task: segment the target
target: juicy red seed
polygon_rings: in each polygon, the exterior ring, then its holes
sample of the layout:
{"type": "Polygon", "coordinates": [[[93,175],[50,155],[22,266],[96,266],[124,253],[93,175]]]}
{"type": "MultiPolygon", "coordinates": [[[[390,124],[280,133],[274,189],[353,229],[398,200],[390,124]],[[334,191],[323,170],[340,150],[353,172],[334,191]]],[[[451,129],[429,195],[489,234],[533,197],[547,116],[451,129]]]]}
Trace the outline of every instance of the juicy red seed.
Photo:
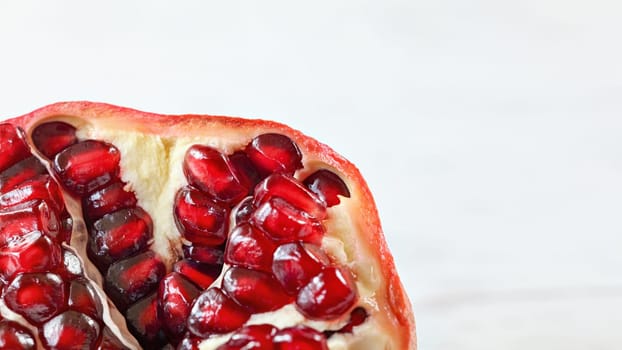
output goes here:
{"type": "Polygon", "coordinates": [[[35,349],[35,341],[33,335],[29,330],[15,322],[5,320],[0,322],[0,349],[15,350],[30,350],[35,349]]]}
{"type": "Polygon", "coordinates": [[[233,267],[227,270],[223,278],[222,287],[227,294],[239,304],[247,308],[250,312],[257,313],[276,310],[292,301],[292,297],[288,296],[276,280],[268,273],[236,267],[233,267]]]}
{"type": "Polygon", "coordinates": [[[146,252],[135,256],[115,263],[110,266],[106,275],[104,283],[104,288],[107,294],[119,309],[123,310],[155,289],[160,281],[164,276],[166,272],[166,268],[160,259],[151,251],[146,252]]]}
{"type": "Polygon", "coordinates": [[[123,209],[131,208],[136,206],[137,200],[134,193],[125,189],[126,184],[119,182],[114,182],[114,183],[95,192],[83,199],[83,211],[90,220],[96,220],[107,214],[123,209]]]}
{"type": "Polygon", "coordinates": [[[37,149],[47,157],[51,159],[58,153],[67,147],[76,143],[77,143],[76,128],[64,122],[49,122],[40,125],[35,128],[32,134],[32,139],[37,149]]]}
{"type": "Polygon", "coordinates": [[[270,176],[260,183],[255,189],[254,195],[255,199],[254,204],[256,208],[275,197],[281,198],[287,202],[292,206],[305,213],[310,217],[319,220],[326,218],[327,213],[325,203],[320,200],[317,196],[306,188],[293,177],[282,174],[275,174],[270,176]]]}
{"type": "Polygon", "coordinates": [[[127,326],[131,333],[134,335],[144,348],[149,349],[159,349],[165,342],[165,337],[162,331],[162,326],[159,315],[157,293],[153,293],[137,302],[128,309],[126,313],[127,326]]]}
{"type": "Polygon", "coordinates": [[[61,227],[57,213],[48,206],[46,202],[32,201],[12,207],[6,209],[0,210],[0,245],[5,243],[10,240],[15,236],[21,236],[30,232],[37,231],[43,232],[48,236],[58,241],[62,241],[63,237],[59,237],[60,235],[61,227]]]}
{"type": "Polygon", "coordinates": [[[85,349],[91,349],[95,344],[98,338],[100,330],[99,324],[94,320],[88,316],[72,310],[69,310],[53,318],[43,325],[43,341],[52,349],[64,350],[85,349]]]}
{"type": "Polygon", "coordinates": [[[324,228],[320,222],[310,217],[303,212],[295,208],[281,198],[275,197],[264,203],[256,209],[251,218],[250,222],[264,231],[274,240],[283,243],[298,241],[303,241],[311,243],[320,243],[323,237],[325,232],[324,228]]]}
{"type": "Polygon", "coordinates": [[[165,331],[174,342],[178,342],[182,337],[186,329],[186,322],[192,303],[201,292],[197,287],[181,275],[172,271],[160,283],[158,294],[160,317],[165,331]]]}
{"type": "Polygon", "coordinates": [[[184,257],[199,263],[212,264],[222,265],[224,261],[223,254],[224,246],[215,247],[192,245],[190,246],[184,245],[183,246],[184,257]]]}
{"type": "Polygon", "coordinates": [[[59,212],[64,209],[64,202],[59,188],[55,181],[48,175],[42,175],[35,178],[25,181],[14,188],[0,195],[0,207],[7,207],[35,200],[46,200],[53,208],[59,212]]]}
{"type": "Polygon", "coordinates": [[[318,246],[311,244],[297,242],[282,245],[275,251],[273,259],[272,270],[275,277],[289,294],[294,295],[314,277],[322,271],[324,267],[330,264],[329,258],[318,246]]]}
{"type": "Polygon", "coordinates": [[[74,252],[68,249],[63,248],[62,255],[63,253],[63,261],[64,269],[63,273],[66,280],[70,280],[79,277],[83,275],[83,271],[81,261],[74,252]]]}
{"type": "Polygon", "coordinates": [[[245,151],[254,165],[261,173],[265,175],[276,172],[281,172],[293,174],[295,170],[302,168],[302,155],[297,145],[288,137],[284,135],[272,133],[266,133],[256,137],[246,146],[245,151]]]}
{"type": "Polygon", "coordinates": [[[71,282],[69,289],[68,307],[76,311],[83,313],[96,319],[100,319],[101,318],[103,306],[93,286],[85,279],[80,278],[71,282]]]}
{"type": "Polygon", "coordinates": [[[65,289],[64,284],[60,276],[50,273],[28,273],[18,275],[7,288],[4,294],[4,299],[8,307],[15,312],[21,315],[29,321],[35,324],[41,324],[57,314],[65,304],[65,289]]]}
{"type": "Polygon", "coordinates": [[[272,258],[273,254],[276,249],[275,243],[268,238],[264,233],[248,224],[241,224],[234,229],[230,235],[225,251],[225,262],[229,264],[254,269],[262,270],[267,272],[271,272],[272,258]]]}
{"type": "Polygon", "coordinates": [[[99,350],[129,350],[129,348],[124,345],[112,332],[107,326],[102,332],[102,336],[100,341],[96,349],[99,350]]]}
{"type": "Polygon", "coordinates": [[[195,187],[208,194],[216,200],[231,203],[237,202],[249,193],[251,185],[242,183],[236,176],[231,164],[226,156],[215,149],[208,146],[200,145],[193,145],[187,150],[183,164],[183,171],[189,183],[195,187]]]}
{"type": "Polygon", "coordinates": [[[113,213],[105,215],[94,223],[89,238],[89,255],[93,259],[100,269],[104,269],[112,262],[132,255],[145,250],[153,236],[151,219],[145,211],[138,207],[129,209],[123,209],[113,213]]]}
{"type": "Polygon", "coordinates": [[[174,216],[177,227],[184,238],[193,243],[213,246],[223,244],[226,238],[229,216],[229,210],[226,206],[221,205],[210,199],[207,195],[192,187],[188,186],[181,189],[177,194],[175,198],[174,209],[174,216]]]}
{"type": "Polygon", "coordinates": [[[46,169],[39,159],[33,156],[32,156],[17,163],[4,171],[0,173],[0,194],[3,194],[22,183],[47,173],[46,169]]]}
{"type": "Polygon", "coordinates": [[[31,154],[24,140],[20,138],[16,128],[12,124],[4,123],[0,125],[0,151],[0,173],[18,162],[30,156],[31,154]]]}
{"type": "Polygon", "coordinates": [[[350,197],[350,193],[348,187],[340,177],[331,171],[325,169],[321,169],[308,176],[303,182],[306,187],[314,193],[330,207],[331,207],[340,203],[339,196],[350,197]]]}
{"type": "Polygon", "coordinates": [[[229,156],[230,162],[235,173],[242,183],[249,189],[253,189],[257,183],[261,180],[260,174],[255,167],[246,154],[242,151],[238,151],[229,156]]]}
{"type": "Polygon", "coordinates": [[[61,179],[63,184],[68,190],[77,195],[82,196],[100,188],[117,178],[119,171],[120,154],[117,148],[110,144],[104,142],[93,140],[87,140],[75,144],[68,147],[56,155],[54,162],[54,169],[61,179]]]}
{"type": "Polygon", "coordinates": [[[326,340],[323,334],[311,328],[304,326],[297,326],[295,327],[285,328],[276,333],[274,340],[275,350],[328,350],[326,340]]]}
{"type": "Polygon", "coordinates": [[[61,249],[59,245],[54,243],[47,237],[40,232],[32,232],[22,236],[14,237],[4,245],[0,247],[0,276],[6,281],[10,280],[16,273],[25,272],[45,272],[50,271],[61,263],[61,249]]]}
{"type": "Polygon", "coordinates": [[[272,341],[273,336],[279,331],[274,326],[267,324],[260,324],[258,325],[252,325],[244,327],[232,334],[231,338],[224,344],[220,346],[217,350],[244,350],[248,349],[265,350],[270,350],[274,349],[272,341]]]}
{"type": "Polygon", "coordinates": [[[254,208],[253,205],[253,197],[247,197],[241,202],[233,209],[234,225],[238,225],[249,221],[251,215],[254,208]]]}
{"type": "Polygon", "coordinates": [[[304,287],[299,292],[296,302],[299,311],[308,318],[325,320],[339,317],[348,311],[355,304],[357,297],[356,286],[350,274],[346,271],[336,267],[329,267],[316,276],[304,287]]]}
{"type": "Polygon", "coordinates": [[[173,270],[182,275],[202,289],[207,289],[214,281],[218,276],[221,270],[221,265],[211,265],[203,264],[185,259],[183,259],[173,265],[173,270]]]}
{"type": "Polygon", "coordinates": [[[196,300],[191,310],[187,323],[188,329],[195,335],[201,337],[206,337],[214,333],[225,333],[230,332],[239,328],[249,319],[250,315],[240,306],[231,299],[218,288],[210,288],[201,294],[196,300]]]}

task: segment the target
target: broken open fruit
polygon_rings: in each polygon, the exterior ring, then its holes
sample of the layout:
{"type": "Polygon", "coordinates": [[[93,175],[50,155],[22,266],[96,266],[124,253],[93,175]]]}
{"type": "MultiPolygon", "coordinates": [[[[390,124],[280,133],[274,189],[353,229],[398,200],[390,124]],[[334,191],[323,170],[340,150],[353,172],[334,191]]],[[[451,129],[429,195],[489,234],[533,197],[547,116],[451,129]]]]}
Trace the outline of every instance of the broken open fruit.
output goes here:
{"type": "Polygon", "coordinates": [[[96,103],[77,102],[52,105],[0,124],[0,346],[9,349],[415,349],[414,323],[411,309],[384,239],[373,199],[357,168],[324,145],[283,125],[266,121],[197,115],[165,116],[96,103]]]}

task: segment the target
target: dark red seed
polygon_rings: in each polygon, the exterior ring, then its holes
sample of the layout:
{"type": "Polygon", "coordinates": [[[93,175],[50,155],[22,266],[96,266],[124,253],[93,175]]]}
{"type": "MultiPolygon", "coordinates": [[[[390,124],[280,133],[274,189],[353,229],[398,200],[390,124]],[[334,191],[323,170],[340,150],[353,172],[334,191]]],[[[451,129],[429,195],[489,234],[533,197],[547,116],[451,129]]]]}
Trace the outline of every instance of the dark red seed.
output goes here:
{"type": "Polygon", "coordinates": [[[229,208],[221,205],[210,199],[207,195],[192,187],[188,186],[181,189],[177,194],[175,198],[174,209],[174,216],[177,227],[184,238],[193,243],[197,244],[213,246],[223,244],[226,238],[229,218],[229,208]]]}
{"type": "Polygon", "coordinates": [[[108,296],[120,310],[125,310],[127,307],[156,289],[160,281],[164,276],[166,272],[166,268],[160,259],[151,251],[146,252],[124,260],[122,260],[111,265],[105,277],[104,288],[108,296]]]}
{"type": "Polygon", "coordinates": [[[326,208],[326,204],[294,178],[283,174],[275,174],[270,176],[263,181],[255,188],[254,197],[254,203],[255,207],[259,207],[260,205],[269,201],[275,197],[279,197],[294,207],[303,212],[310,217],[319,220],[326,218],[327,213],[326,208]]]}
{"type": "Polygon", "coordinates": [[[344,181],[336,174],[326,169],[321,169],[308,176],[303,182],[306,187],[314,193],[330,207],[331,207],[340,203],[339,196],[350,197],[350,193],[348,188],[344,181]]]}
{"type": "Polygon", "coordinates": [[[0,349],[13,350],[30,350],[35,349],[35,341],[33,335],[29,330],[15,322],[4,320],[0,322],[0,349]]]}
{"type": "Polygon", "coordinates": [[[50,349],[67,350],[80,350],[93,348],[98,338],[100,330],[99,324],[94,320],[88,316],[72,310],[69,310],[53,318],[43,325],[43,341],[50,349]]]}
{"type": "Polygon", "coordinates": [[[184,257],[193,261],[206,264],[218,265],[222,265],[224,261],[223,254],[224,246],[212,247],[208,246],[190,245],[183,245],[184,257]]]}
{"type": "Polygon", "coordinates": [[[51,207],[60,212],[65,208],[60,189],[54,180],[49,175],[42,175],[26,181],[1,195],[0,196],[0,207],[8,207],[35,200],[44,200],[49,203],[51,207]]]}
{"type": "Polygon", "coordinates": [[[264,203],[257,208],[252,215],[250,221],[251,223],[265,232],[274,240],[283,243],[298,241],[302,241],[319,244],[324,236],[325,230],[320,222],[310,217],[304,212],[297,209],[279,197],[275,197],[264,203]]]}
{"type": "Polygon", "coordinates": [[[201,294],[196,300],[191,310],[187,325],[189,330],[195,335],[203,338],[215,333],[225,333],[233,331],[239,328],[249,319],[250,315],[245,310],[226,295],[219,288],[210,288],[201,294]]]}
{"type": "Polygon", "coordinates": [[[267,237],[264,233],[257,229],[246,223],[238,226],[233,230],[229,238],[225,251],[225,262],[232,265],[271,272],[272,260],[273,253],[276,249],[275,243],[267,237]]]}
{"type": "Polygon", "coordinates": [[[253,204],[253,197],[247,197],[241,202],[233,209],[234,213],[233,218],[234,216],[234,225],[238,225],[243,223],[248,222],[254,209],[253,204]]]}
{"type": "Polygon", "coordinates": [[[270,350],[274,349],[272,339],[278,330],[274,326],[267,324],[260,324],[258,325],[252,325],[244,327],[232,334],[231,338],[224,344],[220,346],[217,350],[248,350],[252,349],[257,350],[270,350]]]}
{"type": "Polygon", "coordinates": [[[273,259],[272,270],[275,277],[289,294],[294,295],[314,277],[320,273],[324,268],[330,264],[329,257],[317,246],[312,244],[296,242],[282,245],[275,251],[273,259]]]}
{"type": "Polygon", "coordinates": [[[53,242],[46,236],[39,232],[32,232],[19,237],[15,236],[4,245],[0,247],[0,276],[6,281],[10,280],[16,273],[25,272],[47,272],[60,265],[61,261],[61,249],[59,245],[53,242]]]}
{"type": "Polygon", "coordinates": [[[129,350],[129,348],[124,345],[112,332],[107,326],[102,332],[102,336],[100,341],[96,349],[99,350],[129,350]]]}
{"type": "Polygon", "coordinates": [[[158,304],[157,293],[153,293],[137,302],[128,309],[126,313],[127,326],[130,331],[142,345],[146,349],[158,349],[165,344],[166,337],[163,332],[158,310],[158,304]]]}
{"type": "Polygon", "coordinates": [[[171,272],[160,283],[158,291],[159,309],[161,320],[165,331],[173,342],[177,343],[182,337],[186,330],[186,322],[192,303],[201,292],[197,287],[181,275],[175,272],[171,272]]]}
{"type": "Polygon", "coordinates": [[[328,350],[326,340],[323,334],[307,326],[296,326],[294,327],[286,328],[278,331],[274,337],[275,350],[328,350]]]}
{"type": "Polygon", "coordinates": [[[292,301],[292,297],[288,296],[276,280],[270,274],[259,271],[236,267],[231,267],[226,272],[223,278],[222,287],[227,294],[239,304],[245,307],[252,313],[258,313],[276,310],[292,301]]]}
{"type": "Polygon", "coordinates": [[[238,179],[248,188],[252,190],[255,186],[261,179],[261,177],[259,173],[253,164],[248,157],[244,151],[238,151],[229,156],[230,162],[235,173],[238,179]]]}
{"type": "Polygon", "coordinates": [[[85,278],[80,278],[71,282],[69,289],[68,307],[74,310],[85,314],[95,319],[101,319],[103,306],[93,286],[85,278]]]}
{"type": "Polygon", "coordinates": [[[31,156],[17,163],[4,171],[0,173],[0,194],[3,194],[22,183],[47,173],[46,169],[39,159],[33,156],[31,156]]]}
{"type": "Polygon", "coordinates": [[[8,307],[34,324],[40,324],[48,320],[57,314],[65,304],[65,289],[63,281],[60,276],[50,273],[25,273],[17,276],[6,289],[3,297],[8,307]]]}
{"type": "Polygon", "coordinates": [[[216,200],[231,203],[237,202],[247,195],[250,190],[249,184],[243,183],[236,175],[228,158],[217,150],[208,146],[200,145],[193,145],[187,150],[183,164],[183,170],[189,184],[208,194],[216,200]]]}
{"type": "Polygon", "coordinates": [[[55,156],[54,163],[54,170],[58,174],[67,190],[78,196],[82,196],[92,192],[104,186],[118,177],[119,169],[120,154],[116,147],[110,144],[104,142],[92,140],[86,140],[70,146],[66,148],[55,156]]]}
{"type": "Polygon", "coordinates": [[[298,310],[308,318],[326,320],[340,317],[348,311],[355,304],[357,297],[356,286],[352,277],[347,271],[336,267],[329,267],[316,276],[304,287],[300,291],[297,298],[296,303],[298,310]]]}
{"type": "Polygon", "coordinates": [[[100,269],[104,269],[112,262],[124,258],[145,250],[153,236],[151,218],[145,211],[138,207],[129,209],[123,209],[113,213],[107,214],[100,219],[94,222],[89,239],[89,256],[93,259],[100,269]]]}
{"type": "Polygon", "coordinates": [[[32,140],[38,150],[48,158],[52,159],[55,155],[67,147],[76,143],[77,143],[76,128],[64,122],[49,122],[40,125],[35,128],[32,134],[32,140]]]}
{"type": "Polygon", "coordinates": [[[0,172],[2,172],[18,162],[30,156],[31,154],[29,149],[25,142],[19,135],[16,128],[12,125],[7,123],[2,123],[0,126],[0,172]]]}
{"type": "Polygon", "coordinates": [[[281,172],[293,174],[295,170],[302,168],[302,155],[297,145],[288,137],[282,134],[266,133],[256,137],[246,146],[245,150],[251,161],[260,172],[265,175],[276,172],[281,172]]]}
{"type": "Polygon", "coordinates": [[[221,265],[210,265],[198,263],[187,259],[183,259],[173,264],[173,270],[177,272],[185,277],[203,290],[208,288],[218,276],[221,270],[221,265]]]}
{"type": "Polygon", "coordinates": [[[30,232],[37,231],[41,231],[58,242],[62,241],[64,237],[60,234],[61,228],[57,213],[44,202],[38,201],[31,201],[12,207],[0,210],[0,245],[5,243],[10,240],[14,236],[21,236],[30,232]]]}
{"type": "Polygon", "coordinates": [[[133,192],[125,189],[126,184],[119,182],[115,182],[91,194],[83,199],[83,211],[90,220],[95,220],[100,218],[106,214],[109,214],[122,209],[132,208],[136,206],[137,200],[133,192]]]}

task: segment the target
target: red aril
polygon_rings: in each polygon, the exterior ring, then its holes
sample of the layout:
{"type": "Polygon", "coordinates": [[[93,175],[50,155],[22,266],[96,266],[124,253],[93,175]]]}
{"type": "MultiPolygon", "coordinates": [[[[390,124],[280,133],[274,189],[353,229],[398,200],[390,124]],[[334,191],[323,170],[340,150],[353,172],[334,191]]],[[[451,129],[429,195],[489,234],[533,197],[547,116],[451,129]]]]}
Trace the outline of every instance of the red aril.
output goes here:
{"type": "Polygon", "coordinates": [[[321,222],[310,217],[305,213],[295,208],[284,200],[278,197],[274,197],[261,205],[256,209],[250,219],[251,223],[264,231],[274,240],[283,243],[302,241],[313,243],[319,243],[324,235],[324,228],[321,222]]]}
{"type": "Polygon", "coordinates": [[[180,274],[172,272],[161,280],[158,291],[159,310],[164,330],[175,343],[180,340],[186,329],[186,322],[190,309],[192,303],[200,293],[199,289],[180,274]]]}
{"type": "Polygon", "coordinates": [[[272,256],[277,247],[275,243],[267,237],[264,233],[248,224],[243,223],[235,228],[231,233],[225,251],[225,262],[235,266],[240,266],[252,269],[264,270],[270,273],[272,262],[272,256]]]}
{"type": "Polygon", "coordinates": [[[350,197],[349,189],[340,177],[331,171],[325,169],[321,169],[308,176],[303,182],[306,187],[315,194],[329,207],[331,207],[340,203],[339,196],[350,197]]]}
{"type": "Polygon", "coordinates": [[[267,202],[276,197],[280,198],[296,209],[304,213],[311,218],[321,220],[326,217],[326,205],[314,194],[307,189],[293,177],[278,173],[270,176],[263,181],[256,187],[254,195],[254,204],[256,208],[262,204],[267,202]]]}
{"type": "Polygon", "coordinates": [[[2,123],[0,126],[0,150],[3,150],[0,153],[0,173],[13,165],[31,155],[29,148],[19,134],[14,125],[7,123],[2,123]]]}
{"type": "Polygon", "coordinates": [[[52,159],[56,154],[65,149],[65,148],[78,142],[76,135],[76,128],[69,124],[60,121],[58,122],[50,122],[39,125],[33,130],[32,135],[34,146],[48,158],[52,159]]]}
{"type": "Polygon", "coordinates": [[[112,213],[121,209],[126,209],[135,207],[137,203],[137,200],[134,193],[125,189],[126,184],[119,182],[115,182],[95,192],[84,198],[83,203],[83,210],[87,218],[91,220],[96,220],[107,214],[112,213]]]}
{"type": "Polygon", "coordinates": [[[276,280],[268,273],[237,267],[230,267],[223,276],[222,288],[227,294],[239,304],[245,307],[252,313],[258,313],[275,310],[291,302],[292,298],[288,296],[276,280]]]}
{"type": "Polygon", "coordinates": [[[140,300],[131,306],[127,311],[125,315],[130,332],[135,336],[146,349],[159,348],[165,343],[166,339],[162,329],[162,322],[160,318],[158,303],[157,292],[155,292],[140,300]]]}
{"type": "Polygon", "coordinates": [[[34,337],[30,331],[17,323],[5,320],[1,320],[0,323],[0,349],[15,350],[31,350],[35,349],[35,341],[34,337]]]}
{"type": "Polygon", "coordinates": [[[183,237],[194,244],[199,244],[215,246],[224,243],[227,235],[227,230],[229,218],[229,208],[219,204],[206,195],[193,187],[189,186],[183,188],[177,193],[174,204],[175,220],[178,229],[183,237]]]}
{"type": "Polygon", "coordinates": [[[296,170],[302,167],[301,161],[302,157],[301,153],[297,145],[288,137],[284,135],[275,133],[267,133],[255,137],[248,145],[245,150],[251,161],[260,172],[264,174],[269,174],[277,172],[281,172],[291,174],[296,170]]]}
{"type": "Polygon", "coordinates": [[[0,276],[6,281],[10,280],[16,273],[25,272],[46,272],[51,271],[61,263],[61,251],[60,246],[53,242],[47,237],[40,232],[36,231],[18,237],[14,237],[0,247],[0,276]]]}
{"type": "Polygon", "coordinates": [[[0,194],[3,194],[26,181],[47,173],[47,171],[42,163],[36,157],[32,156],[19,162],[2,172],[0,172],[0,194]]]}
{"type": "Polygon", "coordinates": [[[297,307],[303,314],[312,319],[329,319],[339,317],[349,310],[355,304],[357,296],[355,284],[351,276],[345,270],[335,267],[328,267],[322,272],[310,280],[308,284],[299,291],[296,302],[297,307]]]}
{"type": "Polygon", "coordinates": [[[3,294],[3,298],[8,307],[34,324],[41,324],[57,314],[62,309],[65,304],[65,287],[62,278],[56,274],[46,273],[25,273],[17,276],[7,288],[3,294]]]}
{"type": "Polygon", "coordinates": [[[196,300],[192,308],[189,316],[187,325],[190,332],[199,337],[205,337],[211,334],[218,333],[225,333],[233,331],[243,326],[251,315],[241,306],[237,304],[229,297],[218,288],[212,287],[201,294],[196,300]]]}
{"type": "Polygon", "coordinates": [[[179,273],[202,289],[207,289],[216,279],[221,269],[221,265],[212,265],[204,264],[184,259],[177,262],[173,265],[173,270],[179,273]]]}
{"type": "Polygon", "coordinates": [[[183,245],[183,249],[184,257],[190,260],[200,263],[215,265],[222,265],[224,261],[223,258],[223,254],[224,246],[212,247],[208,246],[194,245],[183,245]]]}
{"type": "Polygon", "coordinates": [[[258,325],[254,325],[246,326],[232,334],[228,342],[220,346],[217,350],[244,350],[248,349],[265,350],[270,350],[274,349],[273,339],[278,330],[274,326],[267,324],[262,324],[258,325]]]}
{"type": "Polygon", "coordinates": [[[69,310],[53,318],[43,325],[43,341],[50,349],[91,349],[95,344],[99,335],[100,327],[98,323],[90,317],[75,311],[69,310]]]}
{"type": "Polygon", "coordinates": [[[328,257],[318,246],[311,244],[297,242],[299,243],[291,243],[282,245],[275,251],[273,260],[272,269],[273,274],[285,290],[290,294],[294,295],[315,276],[319,274],[330,262],[328,257]]]}
{"type": "Polygon", "coordinates": [[[287,328],[277,332],[274,338],[274,350],[328,350],[326,340],[323,334],[309,327],[303,326],[297,326],[295,327],[287,328]]]}
{"type": "Polygon", "coordinates": [[[103,306],[90,282],[84,278],[79,278],[71,282],[69,288],[68,307],[85,314],[95,319],[98,319],[102,317],[103,306]]]}

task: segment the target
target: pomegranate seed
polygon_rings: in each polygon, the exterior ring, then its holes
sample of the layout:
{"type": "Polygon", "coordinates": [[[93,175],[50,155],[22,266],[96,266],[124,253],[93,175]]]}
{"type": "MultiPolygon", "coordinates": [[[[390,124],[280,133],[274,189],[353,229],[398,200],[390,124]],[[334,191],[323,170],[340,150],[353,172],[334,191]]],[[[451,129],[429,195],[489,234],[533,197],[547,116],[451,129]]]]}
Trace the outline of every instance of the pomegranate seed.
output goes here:
{"type": "Polygon", "coordinates": [[[87,140],[72,145],[57,154],[54,160],[54,169],[61,179],[65,187],[75,195],[82,196],[100,188],[117,178],[119,171],[120,152],[112,145],[104,142],[92,140],[87,140]]]}
{"type": "Polygon", "coordinates": [[[304,315],[312,319],[321,319],[325,320],[339,317],[349,310],[355,303],[357,299],[356,286],[352,278],[346,271],[336,267],[329,267],[316,276],[304,287],[299,292],[296,302],[299,311],[304,315]]]}
{"type": "Polygon", "coordinates": [[[34,200],[46,200],[53,208],[59,212],[64,209],[64,202],[59,187],[49,175],[43,175],[26,181],[0,196],[0,207],[8,207],[34,200]]]}
{"type": "Polygon", "coordinates": [[[261,179],[260,175],[255,167],[246,154],[242,151],[238,151],[229,156],[229,160],[236,175],[239,180],[249,189],[253,189],[255,186],[261,179]]]}
{"type": "Polygon", "coordinates": [[[267,133],[255,137],[246,147],[245,151],[254,165],[261,173],[265,175],[276,172],[281,172],[293,174],[295,170],[302,168],[302,155],[297,145],[288,137],[284,135],[272,133],[267,133]]]}
{"type": "Polygon", "coordinates": [[[215,247],[193,245],[189,246],[187,245],[183,245],[184,257],[199,263],[209,264],[213,264],[222,265],[224,261],[223,254],[224,246],[215,247]]]}
{"type": "Polygon", "coordinates": [[[228,158],[217,150],[208,146],[198,145],[193,145],[187,151],[184,159],[183,168],[184,173],[189,183],[219,201],[230,203],[234,203],[239,201],[249,193],[251,185],[242,183],[237,177],[228,158]]]}
{"type": "Polygon", "coordinates": [[[136,206],[137,200],[133,192],[125,190],[125,184],[121,182],[116,182],[93,193],[87,197],[83,198],[83,211],[90,220],[96,220],[107,214],[123,209],[132,208],[136,206]]]}
{"type": "Polygon", "coordinates": [[[232,334],[231,338],[224,344],[220,346],[217,350],[245,350],[249,349],[264,350],[270,350],[274,349],[272,339],[278,330],[274,326],[266,324],[261,324],[259,325],[252,325],[244,327],[232,334]]]}
{"type": "Polygon", "coordinates": [[[233,214],[234,220],[234,225],[238,225],[249,221],[253,210],[254,209],[253,204],[253,197],[247,197],[241,202],[233,209],[234,215],[233,214]]]}
{"type": "Polygon", "coordinates": [[[92,231],[89,237],[89,252],[91,257],[100,269],[104,269],[111,263],[116,260],[130,256],[146,249],[149,242],[153,238],[152,227],[152,221],[148,214],[138,207],[137,208],[123,209],[113,213],[107,214],[93,224],[92,231]]]}
{"type": "Polygon", "coordinates": [[[0,322],[0,349],[15,350],[31,350],[35,349],[35,341],[33,335],[29,330],[15,322],[5,320],[0,322]]]}
{"type": "Polygon", "coordinates": [[[233,265],[270,272],[272,263],[272,256],[276,248],[275,243],[270,240],[264,233],[248,224],[241,224],[233,230],[227,243],[224,259],[226,263],[233,265]]]}
{"type": "Polygon", "coordinates": [[[211,265],[203,264],[185,259],[183,259],[174,264],[173,269],[176,272],[182,275],[202,289],[206,289],[212,284],[219,274],[221,270],[221,266],[217,265],[211,265]]]}
{"type": "Polygon", "coordinates": [[[72,310],[69,310],[53,318],[43,325],[43,339],[47,346],[52,349],[65,350],[92,349],[97,341],[100,329],[99,324],[94,320],[88,316],[72,310]]]}
{"type": "Polygon", "coordinates": [[[361,307],[356,307],[351,313],[350,317],[350,321],[337,332],[342,333],[352,333],[354,327],[358,326],[365,322],[368,316],[367,311],[361,307]]]}
{"type": "Polygon", "coordinates": [[[165,331],[173,341],[178,342],[181,338],[186,330],[186,320],[190,311],[191,304],[201,292],[196,286],[187,280],[181,275],[175,272],[171,272],[161,281],[158,292],[159,307],[160,317],[165,331]]]}
{"type": "Polygon", "coordinates": [[[162,331],[162,327],[159,316],[157,293],[153,293],[137,302],[128,309],[126,313],[127,326],[130,331],[137,339],[141,343],[145,349],[159,349],[165,342],[165,336],[162,331]]]}
{"type": "Polygon", "coordinates": [[[304,326],[297,326],[295,327],[285,328],[276,333],[274,340],[275,350],[328,350],[326,340],[323,334],[311,328],[304,326]]]}
{"type": "Polygon", "coordinates": [[[223,278],[222,287],[227,294],[239,304],[247,308],[250,312],[257,313],[276,310],[292,301],[292,297],[288,296],[276,280],[268,273],[236,267],[232,267],[227,270],[223,278]]]}
{"type": "Polygon", "coordinates": [[[20,236],[35,231],[39,231],[43,232],[50,237],[58,241],[60,229],[61,229],[59,219],[53,209],[49,208],[46,202],[32,201],[12,207],[0,211],[0,244],[6,243],[13,236],[20,236]]]}
{"type": "Polygon", "coordinates": [[[273,239],[282,243],[291,242],[300,240],[312,243],[320,243],[324,235],[325,230],[320,222],[310,217],[303,212],[295,208],[281,198],[275,197],[258,207],[252,216],[250,222],[264,231],[273,239]]]}
{"type": "Polygon", "coordinates": [[[275,251],[273,259],[272,270],[275,277],[289,294],[294,295],[314,277],[322,271],[330,262],[329,258],[318,246],[311,244],[297,242],[282,245],[275,251]]]}
{"type": "Polygon", "coordinates": [[[340,177],[331,171],[325,169],[321,169],[308,176],[303,182],[305,186],[319,197],[323,201],[327,204],[328,208],[340,203],[339,196],[350,197],[350,193],[348,187],[340,177]]]}
{"type": "Polygon", "coordinates": [[[219,288],[210,288],[201,294],[196,300],[191,310],[187,323],[188,329],[195,335],[204,338],[214,333],[225,333],[230,332],[242,326],[248,320],[250,316],[245,310],[226,295],[219,288]]]}
{"type": "Polygon", "coordinates": [[[96,349],[99,350],[129,350],[129,348],[124,345],[112,332],[107,326],[102,332],[102,336],[100,341],[96,349]]]}
{"type": "Polygon", "coordinates": [[[135,256],[115,263],[111,265],[105,277],[104,288],[108,296],[120,310],[124,310],[129,306],[155,289],[160,281],[164,276],[166,272],[166,268],[160,259],[152,251],[148,251],[135,256]]]}
{"type": "Polygon", "coordinates": [[[28,273],[18,275],[7,288],[4,294],[4,299],[8,307],[15,312],[21,315],[29,321],[35,324],[41,324],[56,315],[65,304],[65,289],[64,284],[60,276],[50,273],[28,273]]]}
{"type": "Polygon", "coordinates": [[[82,263],[75,253],[69,249],[63,248],[63,259],[64,271],[67,280],[73,279],[79,277],[83,275],[82,263]]]}
{"type": "Polygon", "coordinates": [[[0,173],[18,162],[30,156],[31,154],[28,147],[24,141],[19,135],[17,130],[12,124],[4,123],[0,125],[0,150],[3,150],[0,153],[0,173]]]}
{"type": "Polygon", "coordinates": [[[184,238],[193,243],[213,246],[223,244],[226,238],[229,215],[229,209],[219,204],[212,200],[206,195],[193,187],[188,186],[183,188],[177,193],[174,204],[174,217],[178,228],[184,238]]]}
{"type": "Polygon", "coordinates": [[[50,122],[39,125],[35,128],[32,134],[32,138],[33,142],[39,151],[45,155],[46,157],[51,159],[58,153],[67,147],[76,143],[77,143],[76,130],[73,126],[63,122],[50,122]]]}
{"type": "Polygon", "coordinates": [[[199,350],[199,345],[202,340],[202,339],[194,337],[193,337],[189,334],[187,334],[178,345],[177,349],[175,350],[199,350]]]}
{"type": "Polygon", "coordinates": [[[320,200],[317,196],[306,188],[293,177],[282,174],[273,174],[260,183],[255,189],[254,195],[255,199],[254,204],[256,208],[275,197],[281,198],[292,206],[305,213],[310,217],[319,220],[326,218],[327,213],[325,203],[320,200]]]}
{"type": "Polygon", "coordinates": [[[93,286],[85,279],[80,278],[71,282],[69,289],[68,307],[72,309],[78,311],[96,319],[100,319],[101,318],[103,306],[93,286]]]}
{"type": "Polygon", "coordinates": [[[25,272],[45,272],[50,271],[61,263],[61,251],[60,246],[54,243],[47,237],[40,232],[35,231],[18,237],[15,236],[0,248],[0,276],[6,281],[10,280],[16,273],[25,272]]]}
{"type": "Polygon", "coordinates": [[[36,177],[47,173],[47,171],[43,164],[35,157],[32,156],[17,163],[4,171],[0,173],[0,194],[3,194],[20,184],[36,177]]]}

